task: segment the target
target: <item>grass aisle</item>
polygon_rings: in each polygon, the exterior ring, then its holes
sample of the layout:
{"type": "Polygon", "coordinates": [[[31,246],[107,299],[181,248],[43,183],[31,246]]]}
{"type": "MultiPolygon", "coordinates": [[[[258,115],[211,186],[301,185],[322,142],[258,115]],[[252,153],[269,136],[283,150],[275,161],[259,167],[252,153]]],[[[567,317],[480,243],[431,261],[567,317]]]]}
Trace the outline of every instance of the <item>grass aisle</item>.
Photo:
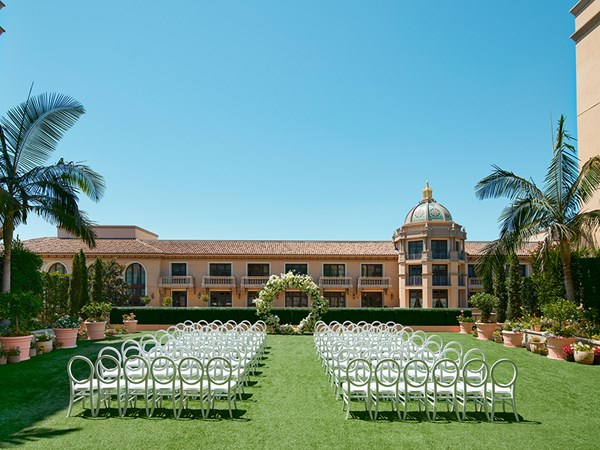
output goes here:
{"type": "Polygon", "coordinates": [[[519,366],[517,403],[523,422],[513,422],[511,414],[499,415],[506,419],[493,423],[478,420],[474,415],[465,423],[443,419],[433,423],[418,420],[398,421],[395,414],[385,413],[379,421],[365,420],[364,408],[360,404],[353,405],[354,417],[346,421],[315,355],[311,336],[267,336],[268,354],[243,401],[238,402],[238,413],[230,420],[224,402],[217,405],[218,411],[205,420],[191,418],[173,419],[170,411],[158,417],[148,418],[143,415],[120,418],[114,410],[96,419],[82,413],[79,406],[75,408],[76,417],[65,418],[68,396],[66,362],[75,353],[95,356],[101,346],[107,343],[82,342],[76,350],[63,350],[35,358],[30,362],[0,367],[0,447],[58,449],[75,448],[145,449],[162,448],[266,448],[270,449],[323,448],[479,448],[483,446],[497,448],[597,448],[600,437],[594,413],[600,410],[600,396],[597,392],[600,375],[600,366],[591,367],[551,360],[527,352],[523,349],[507,349],[498,344],[478,341],[469,336],[441,333],[443,340],[458,340],[467,348],[479,346],[491,362],[507,356],[519,366]]]}

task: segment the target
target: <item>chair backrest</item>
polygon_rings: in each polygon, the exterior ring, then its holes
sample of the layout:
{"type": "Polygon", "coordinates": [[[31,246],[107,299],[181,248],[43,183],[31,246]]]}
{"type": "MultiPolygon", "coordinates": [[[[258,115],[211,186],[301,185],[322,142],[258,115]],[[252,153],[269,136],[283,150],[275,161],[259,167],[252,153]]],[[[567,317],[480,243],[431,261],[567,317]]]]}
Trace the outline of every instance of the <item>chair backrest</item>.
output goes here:
{"type": "Polygon", "coordinates": [[[181,384],[185,383],[189,385],[194,385],[198,384],[200,388],[204,377],[205,373],[204,367],[201,361],[197,358],[189,356],[185,356],[179,363],[178,370],[180,382],[181,384]]]}
{"type": "Polygon", "coordinates": [[[406,363],[403,370],[403,377],[406,388],[407,387],[417,388],[426,386],[429,378],[429,368],[425,361],[418,359],[412,359],[406,363]]]}
{"type": "Polygon", "coordinates": [[[151,377],[154,385],[163,386],[172,385],[174,388],[174,384],[177,377],[177,368],[175,362],[170,358],[166,356],[159,356],[151,362],[150,369],[151,377]]]}
{"type": "Polygon", "coordinates": [[[488,367],[485,361],[481,359],[469,359],[463,366],[461,375],[462,375],[463,382],[466,388],[468,386],[477,388],[485,385],[488,379],[489,371],[488,367]]]}
{"type": "Polygon", "coordinates": [[[101,349],[98,354],[98,358],[100,358],[105,355],[109,355],[114,357],[115,358],[116,358],[119,363],[120,366],[122,361],[122,356],[121,352],[113,347],[107,347],[109,346],[101,348],[101,349]]]}
{"type": "Polygon", "coordinates": [[[81,355],[77,355],[70,358],[67,366],[67,370],[69,378],[72,384],[80,384],[89,383],[90,389],[95,375],[95,370],[92,361],[86,357],[81,355]]]}
{"type": "Polygon", "coordinates": [[[484,353],[481,349],[477,348],[472,348],[465,353],[463,357],[463,366],[468,361],[472,359],[479,359],[485,361],[486,361],[486,358],[484,353]]]}
{"type": "Polygon", "coordinates": [[[362,358],[357,358],[351,360],[348,364],[346,371],[346,378],[348,382],[355,386],[360,387],[368,385],[371,381],[372,374],[372,370],[371,365],[369,360],[362,358]]]}
{"type": "Polygon", "coordinates": [[[387,358],[380,361],[377,364],[374,371],[374,375],[377,389],[382,386],[385,387],[390,387],[397,386],[401,379],[402,370],[400,363],[396,360],[387,358]]]}
{"type": "Polygon", "coordinates": [[[130,348],[140,348],[140,346],[138,342],[132,339],[126,339],[121,345],[121,355],[124,359],[126,357],[127,349],[130,348]]]}
{"type": "Polygon", "coordinates": [[[209,384],[220,385],[229,385],[231,381],[233,370],[230,361],[223,357],[218,356],[213,358],[209,360],[206,369],[207,376],[209,384]]]}
{"type": "Polygon", "coordinates": [[[144,358],[138,355],[133,355],[125,359],[123,363],[123,374],[125,379],[127,383],[134,383],[147,382],[150,375],[150,370],[148,361],[144,358]]]}
{"type": "Polygon", "coordinates": [[[100,383],[111,383],[117,381],[117,387],[121,379],[121,368],[120,361],[113,356],[109,355],[103,355],[98,357],[95,364],[95,369],[96,377],[100,383]]]}
{"type": "Polygon", "coordinates": [[[452,359],[445,358],[437,361],[433,366],[431,372],[431,377],[435,390],[439,386],[446,388],[452,387],[456,388],[460,373],[459,365],[452,359]]]}
{"type": "Polygon", "coordinates": [[[491,366],[490,372],[490,376],[492,384],[492,390],[498,387],[505,388],[509,388],[513,390],[516,383],[518,372],[516,365],[511,360],[505,359],[500,359],[491,366]]]}
{"type": "Polygon", "coordinates": [[[459,353],[459,360],[458,358],[459,363],[462,362],[462,357],[464,353],[464,350],[462,344],[456,341],[450,341],[444,345],[443,350],[450,349],[452,349],[459,353]]]}

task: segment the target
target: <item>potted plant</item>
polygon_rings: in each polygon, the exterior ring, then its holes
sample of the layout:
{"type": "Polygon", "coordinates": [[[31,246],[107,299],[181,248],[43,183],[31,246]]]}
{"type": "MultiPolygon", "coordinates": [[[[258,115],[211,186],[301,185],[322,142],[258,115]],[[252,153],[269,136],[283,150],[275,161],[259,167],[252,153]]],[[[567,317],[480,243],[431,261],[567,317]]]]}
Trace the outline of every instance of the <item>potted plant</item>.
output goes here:
{"type": "Polygon", "coordinates": [[[37,356],[37,347],[35,342],[33,340],[30,345],[29,354],[30,358],[33,357],[37,356]]]}
{"type": "Polygon", "coordinates": [[[151,302],[152,299],[148,296],[142,296],[140,297],[140,301],[142,305],[143,306],[148,306],[151,302]]]}
{"type": "Polygon", "coordinates": [[[170,307],[172,304],[172,297],[168,296],[164,296],[162,300],[162,305],[165,307],[170,307]]]}
{"type": "Polygon", "coordinates": [[[523,327],[522,323],[518,322],[506,322],[503,327],[502,335],[505,347],[519,348],[522,347],[523,339],[523,327]]]}
{"type": "Polygon", "coordinates": [[[543,337],[534,335],[530,339],[527,344],[528,348],[528,350],[532,352],[537,354],[541,354],[543,349],[545,345],[543,337]]]}
{"type": "Polygon", "coordinates": [[[470,316],[466,316],[463,309],[462,311],[461,309],[461,313],[458,317],[457,315],[457,320],[459,323],[460,330],[460,334],[469,334],[472,330],[473,322],[473,318],[470,316]]]}
{"type": "Polygon", "coordinates": [[[205,302],[203,303],[208,303],[210,299],[208,295],[204,294],[200,296],[200,301],[205,302]]]}
{"type": "Polygon", "coordinates": [[[83,306],[82,313],[86,319],[85,323],[89,339],[92,340],[103,339],[105,336],[106,323],[112,307],[111,303],[105,302],[91,302],[83,306]]]}
{"type": "Polygon", "coordinates": [[[501,343],[503,342],[503,338],[500,329],[495,329],[493,332],[493,340],[497,343],[501,343]]]}
{"type": "MultiPolygon", "coordinates": [[[[17,347],[25,349],[29,349],[33,337],[30,331],[34,324],[35,320],[42,309],[42,302],[40,297],[30,292],[17,292],[9,292],[0,294],[0,316],[8,320],[1,336],[0,341],[2,348],[6,351],[17,347]]],[[[22,351],[17,356],[23,361],[29,359],[29,351],[22,351]]]]}
{"type": "Polygon", "coordinates": [[[481,292],[474,295],[469,299],[470,303],[481,311],[481,322],[476,322],[477,331],[479,340],[489,340],[493,339],[493,333],[496,328],[496,323],[491,321],[491,315],[497,306],[498,302],[498,298],[493,295],[481,292]]]}
{"type": "Polygon", "coordinates": [[[56,348],[75,348],[76,346],[77,337],[80,326],[80,319],[65,314],[54,322],[53,327],[56,339],[56,348]]]}
{"type": "Polygon", "coordinates": [[[2,350],[0,350],[0,365],[4,365],[7,364],[7,353],[2,350]]]}
{"type": "Polygon", "coordinates": [[[123,317],[123,323],[126,329],[129,333],[133,333],[137,332],[137,326],[138,322],[134,313],[132,312],[128,314],[123,314],[122,319],[123,317]]]}
{"type": "Polygon", "coordinates": [[[7,350],[7,359],[9,364],[19,363],[22,359],[20,358],[21,350],[20,352],[20,347],[13,347],[7,350]]]}
{"type": "Polygon", "coordinates": [[[580,364],[592,365],[594,362],[594,349],[591,345],[585,344],[581,342],[577,342],[571,345],[573,351],[574,361],[580,364]]]}
{"type": "Polygon", "coordinates": [[[580,312],[575,303],[561,298],[557,298],[542,307],[543,316],[549,320],[548,329],[549,333],[546,339],[546,345],[548,349],[548,358],[560,360],[564,360],[565,356],[563,350],[563,346],[574,344],[576,341],[575,335],[577,331],[577,326],[580,316],[580,312]]]}
{"type": "Polygon", "coordinates": [[[35,341],[38,347],[42,349],[41,353],[47,353],[51,352],[53,348],[52,341],[52,335],[48,332],[44,331],[35,335],[35,341]]]}
{"type": "Polygon", "coordinates": [[[541,331],[542,323],[542,319],[539,317],[534,316],[530,317],[529,321],[531,328],[532,331],[540,332],[541,331]]]}
{"type": "Polygon", "coordinates": [[[46,353],[45,348],[43,345],[36,345],[36,350],[38,355],[40,355],[46,353]]]}

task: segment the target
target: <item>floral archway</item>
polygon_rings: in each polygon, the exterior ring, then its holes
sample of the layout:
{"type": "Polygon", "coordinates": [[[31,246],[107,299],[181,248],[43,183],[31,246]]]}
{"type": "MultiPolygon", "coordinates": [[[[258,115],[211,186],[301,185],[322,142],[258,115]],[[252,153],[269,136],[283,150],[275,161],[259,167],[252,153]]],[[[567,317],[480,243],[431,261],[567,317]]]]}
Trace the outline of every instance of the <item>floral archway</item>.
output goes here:
{"type": "Polygon", "coordinates": [[[314,282],[310,276],[306,275],[294,274],[292,271],[287,273],[279,275],[272,275],[259,294],[259,296],[254,302],[257,309],[257,315],[277,332],[281,332],[282,326],[280,323],[280,319],[277,315],[272,313],[273,302],[281,292],[287,289],[298,289],[309,297],[311,301],[311,309],[307,317],[302,320],[298,328],[298,332],[308,332],[313,331],[315,325],[328,310],[328,301],[322,296],[319,288],[314,282]]]}

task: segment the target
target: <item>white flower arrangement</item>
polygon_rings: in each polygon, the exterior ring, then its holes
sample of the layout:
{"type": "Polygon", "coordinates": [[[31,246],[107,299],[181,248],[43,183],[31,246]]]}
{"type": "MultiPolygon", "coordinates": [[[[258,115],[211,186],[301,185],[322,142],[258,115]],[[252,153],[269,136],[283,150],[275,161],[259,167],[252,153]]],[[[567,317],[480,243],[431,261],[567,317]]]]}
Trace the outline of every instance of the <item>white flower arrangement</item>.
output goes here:
{"type": "Polygon", "coordinates": [[[322,296],[319,288],[314,282],[310,276],[306,275],[294,274],[292,271],[285,274],[275,275],[271,275],[268,281],[260,293],[258,298],[254,300],[257,310],[257,314],[270,326],[277,332],[281,331],[280,318],[276,315],[271,313],[273,302],[280,292],[290,288],[297,289],[309,296],[311,300],[311,310],[308,316],[301,321],[298,330],[301,332],[309,332],[313,330],[315,323],[321,319],[328,309],[328,301],[322,296]]]}

